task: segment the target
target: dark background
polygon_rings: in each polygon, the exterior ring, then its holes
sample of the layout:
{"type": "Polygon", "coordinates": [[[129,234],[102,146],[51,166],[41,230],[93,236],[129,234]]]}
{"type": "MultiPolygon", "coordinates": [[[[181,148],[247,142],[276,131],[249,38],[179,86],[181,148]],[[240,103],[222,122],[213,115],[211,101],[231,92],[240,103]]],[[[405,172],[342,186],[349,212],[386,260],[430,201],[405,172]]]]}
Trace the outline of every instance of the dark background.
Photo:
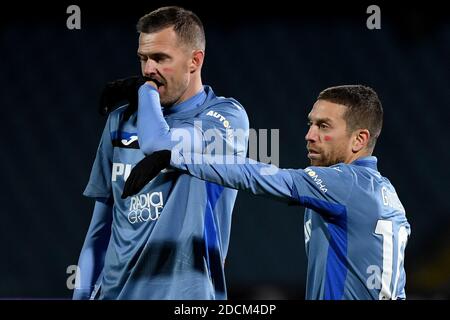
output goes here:
{"type": "MultiPolygon", "coordinates": [[[[246,108],[252,128],[280,128],[280,166],[300,168],[308,165],[305,149],[306,117],[320,90],[333,85],[362,83],[374,87],[383,102],[385,117],[383,133],[375,151],[381,172],[394,184],[405,207],[413,231],[406,251],[407,293],[410,299],[446,299],[450,297],[450,219],[449,184],[450,54],[450,20],[443,4],[376,3],[325,3],[307,4],[282,1],[259,5],[234,1],[216,3],[143,1],[103,2],[91,3],[76,1],[59,3],[12,3],[1,8],[0,37],[0,91],[1,147],[0,298],[71,298],[72,292],[66,288],[67,266],[76,264],[92,212],[93,201],[82,196],[106,118],[96,112],[102,86],[108,81],[139,73],[135,24],[141,16],[162,5],[178,4],[196,12],[204,23],[207,37],[206,59],[203,70],[203,82],[212,86],[217,94],[237,98],[246,108]],[[75,3],[81,7],[81,30],[68,30],[66,7],[75,3]],[[368,30],[366,7],[371,4],[381,6],[381,30],[368,30]]],[[[231,239],[226,268],[229,298],[263,299],[267,298],[304,299],[306,261],[303,236],[303,210],[240,192],[235,206],[231,239]]]]}

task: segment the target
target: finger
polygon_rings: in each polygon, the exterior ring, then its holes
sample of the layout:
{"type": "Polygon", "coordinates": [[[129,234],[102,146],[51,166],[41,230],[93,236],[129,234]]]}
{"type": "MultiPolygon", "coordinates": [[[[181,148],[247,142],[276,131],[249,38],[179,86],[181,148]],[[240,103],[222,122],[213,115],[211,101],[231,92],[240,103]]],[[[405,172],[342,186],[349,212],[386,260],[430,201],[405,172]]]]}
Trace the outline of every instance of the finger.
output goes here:
{"type": "Polygon", "coordinates": [[[150,80],[146,82],[148,84],[156,89],[158,89],[158,87],[156,83],[157,82],[152,81],[154,80],[150,80]]]}

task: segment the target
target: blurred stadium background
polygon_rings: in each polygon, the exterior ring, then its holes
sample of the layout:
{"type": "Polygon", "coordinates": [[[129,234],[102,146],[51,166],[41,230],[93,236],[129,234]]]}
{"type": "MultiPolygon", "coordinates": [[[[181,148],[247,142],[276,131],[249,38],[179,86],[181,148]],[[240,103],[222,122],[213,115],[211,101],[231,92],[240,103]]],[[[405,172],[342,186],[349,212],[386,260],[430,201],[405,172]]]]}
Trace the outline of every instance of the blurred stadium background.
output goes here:
{"type": "MultiPolygon", "coordinates": [[[[397,4],[377,3],[381,8],[381,30],[367,30],[366,25],[368,3],[329,4],[325,3],[295,5],[284,1],[253,7],[242,7],[240,2],[208,3],[175,1],[107,2],[94,4],[76,0],[72,2],[15,4],[2,8],[0,27],[0,70],[1,160],[0,298],[71,298],[72,292],[66,288],[67,266],[76,264],[92,212],[93,202],[82,196],[105,121],[96,111],[101,88],[107,81],[138,73],[136,22],[140,16],[162,5],[178,4],[196,12],[204,22],[207,39],[207,51],[203,74],[204,83],[211,85],[217,94],[237,98],[247,110],[252,128],[280,128],[280,167],[304,167],[308,164],[305,150],[306,116],[320,91],[331,85],[361,83],[374,87],[382,100],[385,112],[384,130],[376,149],[380,171],[393,182],[406,209],[413,232],[406,252],[407,292],[409,299],[448,299],[450,295],[450,169],[449,135],[450,103],[450,16],[441,4],[397,4]],[[68,30],[66,9],[72,3],[81,7],[81,30],[68,30]]],[[[226,264],[229,297],[236,299],[304,299],[306,262],[303,237],[303,210],[240,192],[235,206],[230,248],[226,264]]]]}

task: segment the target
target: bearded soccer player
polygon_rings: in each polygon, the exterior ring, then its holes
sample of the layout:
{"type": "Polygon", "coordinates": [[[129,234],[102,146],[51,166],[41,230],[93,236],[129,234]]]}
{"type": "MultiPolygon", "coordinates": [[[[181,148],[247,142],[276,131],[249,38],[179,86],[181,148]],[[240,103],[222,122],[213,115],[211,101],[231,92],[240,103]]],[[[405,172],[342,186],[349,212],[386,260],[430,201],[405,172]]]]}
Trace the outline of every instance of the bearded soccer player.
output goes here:
{"type": "MultiPolygon", "coordinates": [[[[148,154],[161,149],[170,149],[181,142],[191,152],[202,153],[210,146],[211,138],[207,133],[213,130],[216,141],[220,141],[227,152],[241,156],[246,155],[249,123],[245,110],[235,99],[216,96],[211,87],[202,84],[201,72],[205,51],[205,37],[202,23],[194,13],[179,7],[163,7],[143,16],[138,23],[139,41],[138,54],[144,79],[137,92],[137,111],[131,103],[112,112],[108,118],[84,195],[96,199],[92,220],[79,259],[78,285],[73,299],[227,299],[224,264],[228,249],[232,212],[237,191],[172,170],[161,174],[136,195],[126,199],[120,199],[123,187],[132,167],[148,154]],[[226,130],[241,130],[242,135],[230,137],[226,130]]],[[[133,88],[133,79],[126,79],[109,88],[113,95],[133,88]]]]}
{"type": "Polygon", "coordinates": [[[311,166],[304,169],[281,169],[237,156],[225,157],[207,155],[195,156],[182,150],[160,151],[146,157],[133,169],[125,185],[123,197],[134,194],[164,167],[170,166],[186,172],[195,177],[231,188],[248,191],[254,194],[270,196],[306,207],[304,218],[305,244],[308,258],[306,299],[381,299],[406,299],[405,286],[406,278],[404,266],[405,250],[410,233],[410,226],[406,218],[404,209],[392,184],[377,170],[377,158],[372,155],[382,128],[383,112],[381,102],[373,89],[360,85],[346,85],[329,88],[321,92],[308,117],[309,129],[305,138],[311,166]]]}

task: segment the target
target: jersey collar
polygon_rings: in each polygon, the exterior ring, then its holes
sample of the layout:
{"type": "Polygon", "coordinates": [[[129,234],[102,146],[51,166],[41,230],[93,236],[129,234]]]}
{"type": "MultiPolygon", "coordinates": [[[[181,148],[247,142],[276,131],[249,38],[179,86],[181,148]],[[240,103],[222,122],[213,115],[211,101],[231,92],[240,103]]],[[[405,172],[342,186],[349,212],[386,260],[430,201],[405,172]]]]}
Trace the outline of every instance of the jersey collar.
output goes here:
{"type": "Polygon", "coordinates": [[[196,109],[196,108],[204,103],[207,97],[207,93],[206,93],[204,88],[202,88],[202,90],[195,95],[191,97],[185,101],[170,108],[164,109],[163,110],[164,115],[177,114],[175,113],[186,112],[191,111],[196,109]]]}
{"type": "Polygon", "coordinates": [[[217,98],[211,87],[207,85],[203,85],[204,91],[204,93],[206,96],[202,103],[199,104],[193,108],[192,108],[188,110],[179,110],[179,112],[173,113],[169,115],[171,119],[188,119],[194,117],[211,105],[214,104],[218,103],[217,98]]]}
{"type": "Polygon", "coordinates": [[[351,163],[353,165],[361,166],[370,168],[374,170],[378,171],[377,166],[377,158],[374,156],[366,156],[368,157],[363,157],[356,160],[351,163]]]}

